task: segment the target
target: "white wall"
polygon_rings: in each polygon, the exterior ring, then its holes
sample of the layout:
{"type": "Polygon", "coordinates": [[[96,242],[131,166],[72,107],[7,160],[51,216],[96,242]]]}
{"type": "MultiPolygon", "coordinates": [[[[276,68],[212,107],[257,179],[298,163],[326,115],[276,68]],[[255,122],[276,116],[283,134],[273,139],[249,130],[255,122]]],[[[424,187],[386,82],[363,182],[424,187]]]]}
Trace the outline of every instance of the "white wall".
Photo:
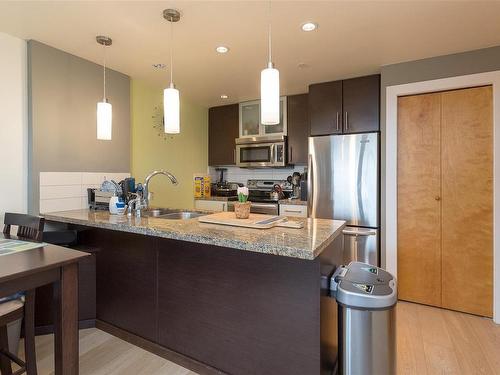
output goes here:
{"type": "Polygon", "coordinates": [[[27,43],[23,40],[0,32],[0,227],[3,227],[3,214],[8,211],[27,212],[28,137],[27,128],[27,43]]]}

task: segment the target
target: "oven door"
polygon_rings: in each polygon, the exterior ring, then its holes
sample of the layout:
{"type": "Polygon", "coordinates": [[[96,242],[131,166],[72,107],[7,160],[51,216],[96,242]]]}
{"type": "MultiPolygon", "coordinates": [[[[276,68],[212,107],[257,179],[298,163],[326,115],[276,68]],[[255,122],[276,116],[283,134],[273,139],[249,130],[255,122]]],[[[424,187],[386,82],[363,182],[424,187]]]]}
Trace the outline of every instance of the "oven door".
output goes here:
{"type": "Polygon", "coordinates": [[[254,144],[246,144],[236,145],[236,164],[240,167],[280,167],[285,166],[284,143],[258,143],[254,144]]]}

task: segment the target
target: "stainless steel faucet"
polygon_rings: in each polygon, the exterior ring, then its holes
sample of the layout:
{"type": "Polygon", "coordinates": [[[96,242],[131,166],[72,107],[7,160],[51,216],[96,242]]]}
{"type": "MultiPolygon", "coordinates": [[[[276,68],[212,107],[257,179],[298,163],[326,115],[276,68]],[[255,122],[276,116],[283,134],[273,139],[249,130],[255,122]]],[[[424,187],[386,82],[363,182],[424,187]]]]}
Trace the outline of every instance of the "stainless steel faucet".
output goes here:
{"type": "Polygon", "coordinates": [[[149,207],[149,183],[152,178],[153,177],[161,174],[166,176],[169,178],[173,185],[177,185],[179,183],[178,182],[175,176],[168,172],[163,170],[159,170],[151,172],[147,177],[146,176],[144,187],[144,192],[143,196],[144,198],[145,208],[148,209],[149,207]]]}
{"type": "Polygon", "coordinates": [[[134,197],[133,199],[129,200],[128,205],[127,214],[128,218],[132,216],[132,213],[135,209],[135,216],[137,217],[141,217],[141,210],[145,208],[144,201],[142,197],[135,193],[131,193],[134,197]]]}

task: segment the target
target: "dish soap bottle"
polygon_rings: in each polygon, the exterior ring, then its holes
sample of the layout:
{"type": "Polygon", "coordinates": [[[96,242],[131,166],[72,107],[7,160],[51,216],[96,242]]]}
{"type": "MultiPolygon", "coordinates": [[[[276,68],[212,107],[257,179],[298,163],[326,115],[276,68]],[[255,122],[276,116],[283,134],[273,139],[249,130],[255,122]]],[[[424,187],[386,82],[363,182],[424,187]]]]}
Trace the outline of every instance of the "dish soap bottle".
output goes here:
{"type": "Polygon", "coordinates": [[[109,210],[110,214],[117,215],[118,213],[118,209],[117,205],[119,202],[119,197],[115,195],[113,195],[110,199],[109,206],[109,210]]]}

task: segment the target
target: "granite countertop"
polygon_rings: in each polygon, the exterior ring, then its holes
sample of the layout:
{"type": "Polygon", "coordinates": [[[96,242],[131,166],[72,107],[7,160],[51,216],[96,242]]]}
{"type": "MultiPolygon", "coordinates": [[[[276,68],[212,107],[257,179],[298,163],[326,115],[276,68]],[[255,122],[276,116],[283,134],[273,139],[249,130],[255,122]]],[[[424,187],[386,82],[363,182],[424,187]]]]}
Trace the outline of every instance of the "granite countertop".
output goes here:
{"type": "Polygon", "coordinates": [[[307,205],[307,201],[305,201],[298,199],[281,199],[280,201],[279,199],[279,204],[297,205],[301,205],[305,206],[307,205]]]}
{"type": "Polygon", "coordinates": [[[86,209],[48,213],[43,215],[46,220],[100,228],[140,234],[225,247],[247,251],[278,255],[310,260],[314,259],[340,234],[345,225],[345,221],[323,219],[303,218],[294,218],[294,221],[303,221],[305,225],[302,229],[283,228],[279,227],[268,229],[255,229],[200,223],[197,218],[182,220],[170,220],[152,217],[128,217],[124,215],[112,215],[107,211],[96,211],[86,209]]]}

